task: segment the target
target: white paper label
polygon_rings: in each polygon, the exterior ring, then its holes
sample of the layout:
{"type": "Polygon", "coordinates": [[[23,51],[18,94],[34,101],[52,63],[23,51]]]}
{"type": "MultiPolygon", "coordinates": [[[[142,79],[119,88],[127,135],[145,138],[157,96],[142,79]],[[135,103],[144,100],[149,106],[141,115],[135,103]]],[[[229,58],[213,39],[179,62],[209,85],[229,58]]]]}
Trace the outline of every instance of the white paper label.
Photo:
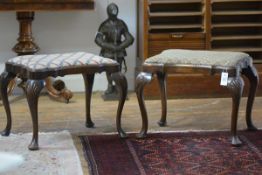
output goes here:
{"type": "Polygon", "coordinates": [[[221,77],[220,85],[223,86],[227,86],[228,78],[228,73],[226,72],[222,72],[221,77]]]}

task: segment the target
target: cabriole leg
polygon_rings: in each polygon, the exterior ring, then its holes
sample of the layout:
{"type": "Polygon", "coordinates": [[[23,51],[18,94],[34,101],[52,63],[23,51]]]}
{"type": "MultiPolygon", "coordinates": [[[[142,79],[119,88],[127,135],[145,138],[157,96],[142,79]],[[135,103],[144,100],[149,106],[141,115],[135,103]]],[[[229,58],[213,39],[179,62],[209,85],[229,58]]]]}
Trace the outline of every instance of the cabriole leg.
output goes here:
{"type": "Polygon", "coordinates": [[[15,78],[15,75],[12,74],[7,72],[3,72],[0,77],[0,82],[1,94],[1,98],[6,112],[7,122],[6,127],[1,133],[2,136],[9,136],[11,130],[12,120],[10,106],[8,98],[8,84],[9,84],[11,80],[15,78]]]}
{"type": "Polygon", "coordinates": [[[121,138],[124,138],[128,136],[126,134],[121,127],[121,117],[123,108],[127,95],[127,82],[126,78],[123,73],[119,72],[115,73],[114,72],[111,76],[113,81],[115,82],[119,92],[119,102],[117,112],[116,118],[116,122],[117,130],[121,138]]]}
{"type": "Polygon", "coordinates": [[[91,117],[90,111],[92,110],[90,110],[91,100],[92,93],[94,78],[94,74],[83,74],[82,73],[85,84],[85,88],[86,104],[86,128],[87,126],[89,128],[94,127],[94,123],[92,122],[91,117]]]}
{"type": "Polygon", "coordinates": [[[167,103],[166,86],[166,75],[167,74],[163,73],[158,72],[157,75],[159,85],[161,94],[161,98],[162,112],[160,121],[158,122],[159,126],[166,126],[166,122],[167,108],[167,103]]]}
{"type": "Polygon", "coordinates": [[[243,90],[244,83],[243,79],[239,76],[236,77],[228,79],[228,83],[227,87],[230,91],[232,96],[232,105],[231,122],[231,128],[232,140],[231,144],[234,146],[238,146],[241,145],[241,141],[239,139],[237,135],[237,124],[239,108],[241,98],[243,90]]]}
{"type": "Polygon", "coordinates": [[[142,119],[142,128],[140,132],[137,137],[142,138],[144,138],[146,136],[148,128],[148,120],[146,108],[145,106],[143,93],[144,87],[145,85],[150,83],[152,79],[152,74],[150,73],[142,72],[137,76],[136,81],[136,85],[135,89],[139,105],[142,119]]]}
{"type": "Polygon", "coordinates": [[[252,131],[257,130],[257,128],[253,125],[252,118],[252,110],[255,96],[259,80],[259,77],[255,68],[256,67],[250,66],[248,68],[243,70],[243,75],[247,77],[249,81],[249,86],[248,99],[246,109],[246,122],[248,129],[252,131]]]}
{"type": "Polygon", "coordinates": [[[44,84],[42,80],[28,80],[25,88],[27,100],[29,107],[32,119],[33,127],[33,133],[32,140],[29,146],[28,145],[29,150],[37,150],[39,149],[38,140],[38,103],[39,95],[44,86],[44,84]]]}

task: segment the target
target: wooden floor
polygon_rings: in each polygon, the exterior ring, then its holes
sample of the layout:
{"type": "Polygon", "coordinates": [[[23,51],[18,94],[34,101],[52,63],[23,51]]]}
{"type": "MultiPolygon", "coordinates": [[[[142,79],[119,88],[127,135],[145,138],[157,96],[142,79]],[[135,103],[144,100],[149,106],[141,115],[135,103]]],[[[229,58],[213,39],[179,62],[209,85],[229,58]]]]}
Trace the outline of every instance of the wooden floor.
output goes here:
{"type": "MultiPolygon", "coordinates": [[[[40,132],[46,132],[68,130],[73,133],[84,132],[88,134],[103,133],[109,133],[116,132],[115,122],[115,118],[117,106],[117,101],[103,101],[100,93],[94,93],[92,98],[91,111],[92,118],[95,124],[95,128],[85,128],[85,106],[84,94],[80,94],[75,94],[69,104],[54,101],[45,95],[41,95],[39,102],[39,122],[40,132]]],[[[147,100],[146,105],[148,110],[149,122],[149,131],[170,131],[193,130],[229,130],[230,126],[231,100],[230,98],[207,98],[203,99],[190,99],[168,100],[168,127],[160,127],[156,124],[160,117],[161,111],[159,100],[147,100]]],[[[32,127],[31,120],[26,100],[17,96],[10,96],[13,119],[12,133],[23,132],[32,132],[32,127]]],[[[126,132],[139,132],[141,125],[141,117],[136,97],[134,93],[131,93],[124,107],[122,118],[123,128],[126,132]]],[[[257,97],[254,104],[253,115],[253,119],[255,126],[262,129],[262,97],[257,97]]],[[[246,129],[245,120],[245,110],[246,98],[242,98],[239,118],[238,129],[246,129]]],[[[2,130],[5,126],[5,114],[2,104],[0,110],[0,129],[2,130]]]]}

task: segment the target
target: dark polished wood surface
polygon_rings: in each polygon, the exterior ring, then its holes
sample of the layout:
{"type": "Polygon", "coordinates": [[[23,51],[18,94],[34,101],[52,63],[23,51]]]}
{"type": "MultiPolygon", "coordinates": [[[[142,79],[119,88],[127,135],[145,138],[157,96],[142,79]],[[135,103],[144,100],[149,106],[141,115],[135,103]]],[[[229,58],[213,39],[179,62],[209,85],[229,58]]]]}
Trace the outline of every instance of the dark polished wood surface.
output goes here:
{"type": "Polygon", "coordinates": [[[1,0],[0,7],[0,11],[28,11],[49,10],[47,11],[54,10],[77,10],[94,9],[94,0],[1,0]]]}

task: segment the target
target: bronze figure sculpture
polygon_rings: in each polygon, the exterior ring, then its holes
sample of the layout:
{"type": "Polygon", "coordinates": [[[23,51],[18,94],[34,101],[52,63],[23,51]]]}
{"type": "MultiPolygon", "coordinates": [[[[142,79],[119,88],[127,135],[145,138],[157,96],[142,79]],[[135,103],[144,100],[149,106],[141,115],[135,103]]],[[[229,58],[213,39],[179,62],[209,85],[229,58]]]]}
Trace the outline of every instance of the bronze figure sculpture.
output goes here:
{"type": "MultiPolygon", "coordinates": [[[[126,48],[131,45],[134,41],[134,37],[130,34],[128,29],[127,26],[124,21],[118,18],[117,17],[119,11],[117,5],[113,3],[112,3],[108,5],[107,9],[108,19],[105,20],[100,26],[95,38],[95,43],[102,48],[101,49],[100,55],[104,57],[113,59],[117,61],[120,65],[120,70],[122,70],[122,65],[124,65],[124,70],[126,73],[127,69],[127,68],[125,60],[126,52],[125,48],[126,48]]],[[[106,96],[110,96],[110,94],[116,94],[117,92],[115,87],[113,84],[111,77],[109,73],[106,74],[107,77],[108,83],[107,89],[104,94],[106,96]]]]}

